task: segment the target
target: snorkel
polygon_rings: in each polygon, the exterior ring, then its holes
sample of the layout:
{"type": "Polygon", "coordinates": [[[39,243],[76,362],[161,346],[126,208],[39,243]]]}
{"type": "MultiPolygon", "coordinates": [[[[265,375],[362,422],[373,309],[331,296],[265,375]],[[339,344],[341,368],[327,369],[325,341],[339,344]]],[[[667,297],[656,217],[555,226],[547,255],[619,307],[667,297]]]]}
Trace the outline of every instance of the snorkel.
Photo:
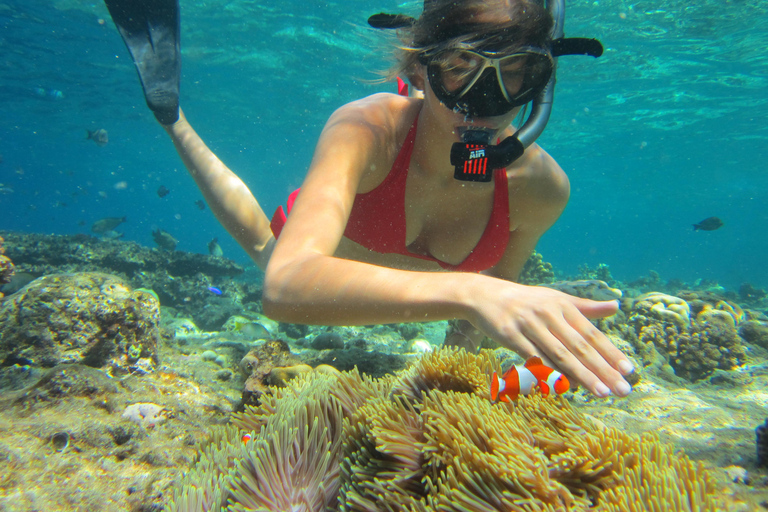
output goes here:
{"type": "MultiPolygon", "coordinates": [[[[550,44],[548,49],[552,57],[552,69],[548,80],[535,95],[531,101],[530,113],[522,125],[513,135],[494,145],[490,141],[492,133],[486,130],[468,128],[461,133],[462,142],[456,142],[451,146],[450,161],[455,170],[453,178],[464,181],[486,182],[491,181],[494,169],[506,167],[523,155],[525,150],[539,137],[545,128],[551,114],[556,80],[557,57],[565,55],[587,55],[598,57],[602,54],[603,48],[600,42],[594,39],[578,38],[564,38],[565,0],[538,0],[549,12],[553,20],[550,44]]],[[[468,91],[465,97],[452,102],[445,102],[447,106],[455,111],[464,113],[467,119],[472,119],[473,111],[487,111],[487,105],[477,105],[485,95],[477,94],[471,96],[472,91],[468,91]]],[[[368,23],[375,28],[397,28],[406,27],[414,23],[414,19],[404,15],[391,15],[383,13],[369,17],[368,23]]]]}

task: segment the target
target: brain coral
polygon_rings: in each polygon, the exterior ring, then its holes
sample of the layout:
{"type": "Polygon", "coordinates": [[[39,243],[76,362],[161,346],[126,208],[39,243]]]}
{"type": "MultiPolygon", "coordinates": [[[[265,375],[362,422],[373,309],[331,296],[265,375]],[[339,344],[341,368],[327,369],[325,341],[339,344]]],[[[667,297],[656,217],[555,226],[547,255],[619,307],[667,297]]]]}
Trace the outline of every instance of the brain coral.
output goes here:
{"type": "Polygon", "coordinates": [[[704,308],[697,316],[694,322],[690,322],[690,311],[686,302],[679,298],[655,292],[638,297],[627,322],[634,327],[638,337],[640,351],[646,357],[651,353],[647,348],[652,346],[668,360],[676,375],[693,381],[707,377],[717,369],[729,370],[743,363],[746,357],[745,349],[736,329],[738,310],[722,301],[714,307],[704,308]]]}
{"type": "Polygon", "coordinates": [[[444,349],[425,356],[409,370],[377,380],[362,377],[355,371],[336,376],[314,373],[299,377],[263,400],[262,404],[236,416],[232,425],[217,431],[194,469],[187,474],[175,492],[169,511],[237,511],[468,511],[713,511],[717,509],[715,483],[705,470],[652,435],[635,436],[597,425],[574,409],[562,398],[523,397],[516,403],[492,403],[487,399],[487,368],[499,368],[491,352],[475,355],[444,349]],[[440,375],[439,368],[451,368],[457,374],[440,375]],[[253,437],[244,443],[241,438],[246,432],[253,437]]]}

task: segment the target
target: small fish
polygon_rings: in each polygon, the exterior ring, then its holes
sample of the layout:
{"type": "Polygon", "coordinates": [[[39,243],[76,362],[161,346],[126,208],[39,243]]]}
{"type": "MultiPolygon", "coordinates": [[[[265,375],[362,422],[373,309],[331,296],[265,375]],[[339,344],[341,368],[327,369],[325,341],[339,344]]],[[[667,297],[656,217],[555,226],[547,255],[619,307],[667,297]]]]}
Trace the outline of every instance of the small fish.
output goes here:
{"type": "Polygon", "coordinates": [[[4,194],[10,194],[14,192],[14,191],[12,188],[0,183],[0,194],[6,195],[4,194]]]}
{"type": "Polygon", "coordinates": [[[164,198],[165,197],[170,193],[169,189],[162,185],[157,189],[157,194],[160,198],[164,198]]]}
{"type": "Polygon", "coordinates": [[[208,243],[208,247],[210,255],[218,257],[223,257],[223,251],[218,243],[218,239],[214,238],[208,243]]]}
{"type": "Polygon", "coordinates": [[[718,229],[724,225],[721,219],[717,217],[710,217],[701,221],[697,224],[693,224],[694,231],[702,230],[707,231],[713,231],[718,229]]]}
{"type": "Polygon", "coordinates": [[[201,210],[205,210],[206,206],[204,201],[202,200],[196,200],[194,204],[201,210]]]}
{"type": "Polygon", "coordinates": [[[114,217],[104,218],[97,221],[91,226],[91,231],[95,233],[100,234],[113,230],[119,225],[127,220],[127,217],[114,217]]]}
{"type": "Polygon", "coordinates": [[[252,439],[252,435],[250,433],[246,433],[241,437],[241,441],[245,444],[252,439]]]}
{"type": "Polygon", "coordinates": [[[109,141],[108,132],[104,129],[98,129],[94,131],[87,130],[87,140],[93,140],[98,146],[102,147],[106,145],[109,141]]]}
{"type": "Polygon", "coordinates": [[[153,239],[157,245],[161,248],[170,251],[174,251],[179,241],[167,232],[163,230],[158,228],[152,232],[153,239]]]}
{"type": "Polygon", "coordinates": [[[519,395],[528,395],[537,387],[542,395],[546,397],[552,392],[559,395],[570,389],[570,383],[565,375],[549,367],[545,366],[539,357],[533,356],[528,359],[524,365],[516,365],[507,370],[500,379],[495,371],[491,379],[490,395],[493,402],[500,400],[506,402],[517,399],[519,395]]]}
{"type": "Polygon", "coordinates": [[[216,287],[210,286],[206,288],[209,290],[207,291],[209,291],[215,295],[217,295],[218,296],[223,294],[222,290],[216,287]]]}

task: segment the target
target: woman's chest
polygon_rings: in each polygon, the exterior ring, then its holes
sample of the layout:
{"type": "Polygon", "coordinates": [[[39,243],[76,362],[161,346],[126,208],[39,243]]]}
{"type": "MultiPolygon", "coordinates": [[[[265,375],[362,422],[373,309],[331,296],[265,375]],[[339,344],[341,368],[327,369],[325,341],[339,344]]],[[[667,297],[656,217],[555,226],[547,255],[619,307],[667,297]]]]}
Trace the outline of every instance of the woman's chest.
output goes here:
{"type": "Polygon", "coordinates": [[[466,183],[453,180],[429,180],[411,174],[406,181],[404,204],[405,228],[405,245],[410,252],[417,254],[431,256],[448,263],[456,265],[464,261],[481,240],[492,217],[495,209],[503,206],[497,204],[494,183],[466,183]]]}

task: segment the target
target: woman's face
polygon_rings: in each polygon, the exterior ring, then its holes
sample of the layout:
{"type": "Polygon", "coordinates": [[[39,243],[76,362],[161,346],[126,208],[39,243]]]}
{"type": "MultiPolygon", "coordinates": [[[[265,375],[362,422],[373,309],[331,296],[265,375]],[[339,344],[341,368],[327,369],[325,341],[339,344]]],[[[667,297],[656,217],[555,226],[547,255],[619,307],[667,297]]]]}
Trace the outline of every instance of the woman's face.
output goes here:
{"type": "Polygon", "coordinates": [[[466,116],[462,113],[453,111],[444,105],[435,95],[429,82],[425,66],[419,65],[419,75],[424,82],[424,107],[435,121],[439,129],[444,132],[446,137],[450,138],[451,142],[460,142],[462,134],[469,129],[477,129],[486,130],[492,133],[490,140],[495,140],[500,137],[503,131],[512,123],[519,112],[521,107],[516,107],[504,115],[488,117],[472,117],[466,116]]]}

